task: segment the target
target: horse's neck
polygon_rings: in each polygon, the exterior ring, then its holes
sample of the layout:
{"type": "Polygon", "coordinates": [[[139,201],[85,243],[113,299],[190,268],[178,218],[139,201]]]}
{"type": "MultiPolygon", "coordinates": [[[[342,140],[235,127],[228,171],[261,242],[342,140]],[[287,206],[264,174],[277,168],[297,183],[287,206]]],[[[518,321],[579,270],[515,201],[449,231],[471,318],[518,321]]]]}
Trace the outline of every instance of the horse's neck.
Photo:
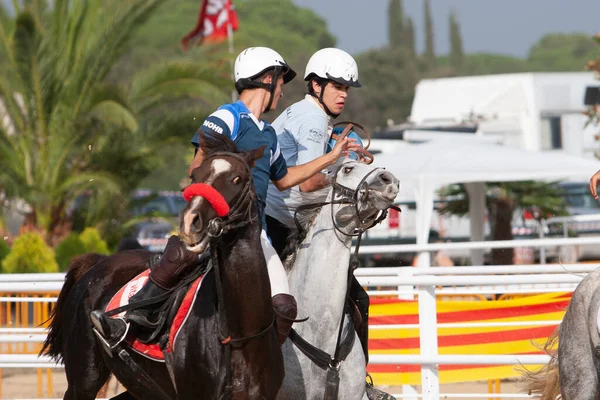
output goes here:
{"type": "Polygon", "coordinates": [[[223,298],[219,299],[221,303],[218,307],[224,307],[229,333],[238,333],[244,336],[254,334],[259,330],[263,330],[272,318],[272,308],[268,272],[260,241],[260,229],[253,223],[222,238],[221,243],[217,248],[217,253],[223,298]]]}
{"type": "MultiPolygon", "coordinates": [[[[330,328],[334,330],[338,327],[345,301],[347,286],[347,274],[350,257],[350,251],[352,238],[337,231],[333,225],[331,206],[323,206],[312,225],[308,230],[306,238],[299,248],[294,265],[289,274],[290,288],[298,303],[300,316],[306,314],[310,316],[309,322],[318,324],[319,329],[330,328]]],[[[303,324],[296,324],[299,330],[303,330],[303,324]]]]}

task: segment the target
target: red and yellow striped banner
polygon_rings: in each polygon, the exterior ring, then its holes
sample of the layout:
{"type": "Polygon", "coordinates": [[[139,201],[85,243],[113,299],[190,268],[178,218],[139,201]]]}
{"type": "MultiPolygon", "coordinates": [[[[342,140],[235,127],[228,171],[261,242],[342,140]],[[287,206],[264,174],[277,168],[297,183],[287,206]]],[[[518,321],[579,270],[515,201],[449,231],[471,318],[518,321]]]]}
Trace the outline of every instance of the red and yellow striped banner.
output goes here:
{"type": "MultiPolygon", "coordinates": [[[[561,320],[570,300],[571,293],[549,293],[508,300],[486,301],[437,301],[437,323],[509,322],[561,320]]],[[[474,354],[543,354],[541,347],[557,325],[542,325],[536,326],[447,327],[438,328],[438,348],[439,354],[469,355],[474,354]]],[[[369,346],[370,354],[420,354],[419,328],[402,329],[391,327],[387,329],[372,329],[369,333],[369,346]]],[[[418,303],[413,301],[382,299],[371,299],[370,316],[369,321],[371,325],[388,325],[419,324],[418,303]]],[[[513,366],[495,365],[440,365],[440,383],[451,383],[519,377],[520,373],[513,366]]],[[[396,385],[405,384],[417,385],[421,383],[420,365],[378,365],[370,364],[368,370],[378,384],[396,385]]]]}

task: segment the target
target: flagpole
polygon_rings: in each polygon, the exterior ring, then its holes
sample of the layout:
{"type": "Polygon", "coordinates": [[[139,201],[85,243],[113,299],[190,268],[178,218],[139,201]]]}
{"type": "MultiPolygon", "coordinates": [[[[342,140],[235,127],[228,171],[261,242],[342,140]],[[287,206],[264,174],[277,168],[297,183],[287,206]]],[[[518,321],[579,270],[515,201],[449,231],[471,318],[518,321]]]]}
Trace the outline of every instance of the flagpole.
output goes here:
{"type": "MultiPolygon", "coordinates": [[[[235,54],[233,38],[233,29],[230,18],[228,18],[227,28],[228,40],[228,48],[230,56],[230,61],[232,74],[234,83],[235,83],[234,60],[235,54]]],[[[237,101],[237,93],[235,89],[231,93],[232,104],[237,101]]]]}

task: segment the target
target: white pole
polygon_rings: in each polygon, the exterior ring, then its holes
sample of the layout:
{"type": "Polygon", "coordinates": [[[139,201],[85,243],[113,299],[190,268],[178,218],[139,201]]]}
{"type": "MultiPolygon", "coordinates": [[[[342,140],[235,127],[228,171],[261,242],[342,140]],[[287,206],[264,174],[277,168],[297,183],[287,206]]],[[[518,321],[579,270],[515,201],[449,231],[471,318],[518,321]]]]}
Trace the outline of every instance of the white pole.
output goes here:
{"type": "MultiPolygon", "coordinates": [[[[228,19],[227,27],[228,41],[228,50],[231,57],[231,68],[233,80],[235,83],[234,62],[233,58],[235,55],[235,53],[233,37],[233,30],[230,19],[229,21],[228,19]]],[[[231,93],[231,99],[232,103],[236,102],[237,100],[237,92],[234,88],[231,93]]]]}

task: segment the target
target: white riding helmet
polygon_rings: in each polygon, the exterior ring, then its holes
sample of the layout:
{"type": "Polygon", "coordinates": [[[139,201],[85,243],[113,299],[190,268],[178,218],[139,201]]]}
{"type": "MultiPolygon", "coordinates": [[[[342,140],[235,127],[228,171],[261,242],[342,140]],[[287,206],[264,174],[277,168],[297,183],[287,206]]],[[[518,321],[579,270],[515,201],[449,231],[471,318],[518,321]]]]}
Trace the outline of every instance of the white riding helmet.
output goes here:
{"type": "Polygon", "coordinates": [[[296,72],[288,65],[280,54],[270,48],[262,47],[252,47],[244,50],[239,54],[235,61],[234,69],[235,83],[236,89],[240,92],[244,89],[260,87],[253,80],[269,70],[278,68],[283,76],[284,83],[288,83],[296,76],[296,72]]]}
{"type": "Polygon", "coordinates": [[[363,86],[358,81],[358,67],[353,57],[343,50],[335,48],[324,48],[313,54],[307,64],[305,72],[304,80],[309,81],[315,75],[318,77],[331,80],[335,82],[353,87],[359,87],[363,86]]]}

